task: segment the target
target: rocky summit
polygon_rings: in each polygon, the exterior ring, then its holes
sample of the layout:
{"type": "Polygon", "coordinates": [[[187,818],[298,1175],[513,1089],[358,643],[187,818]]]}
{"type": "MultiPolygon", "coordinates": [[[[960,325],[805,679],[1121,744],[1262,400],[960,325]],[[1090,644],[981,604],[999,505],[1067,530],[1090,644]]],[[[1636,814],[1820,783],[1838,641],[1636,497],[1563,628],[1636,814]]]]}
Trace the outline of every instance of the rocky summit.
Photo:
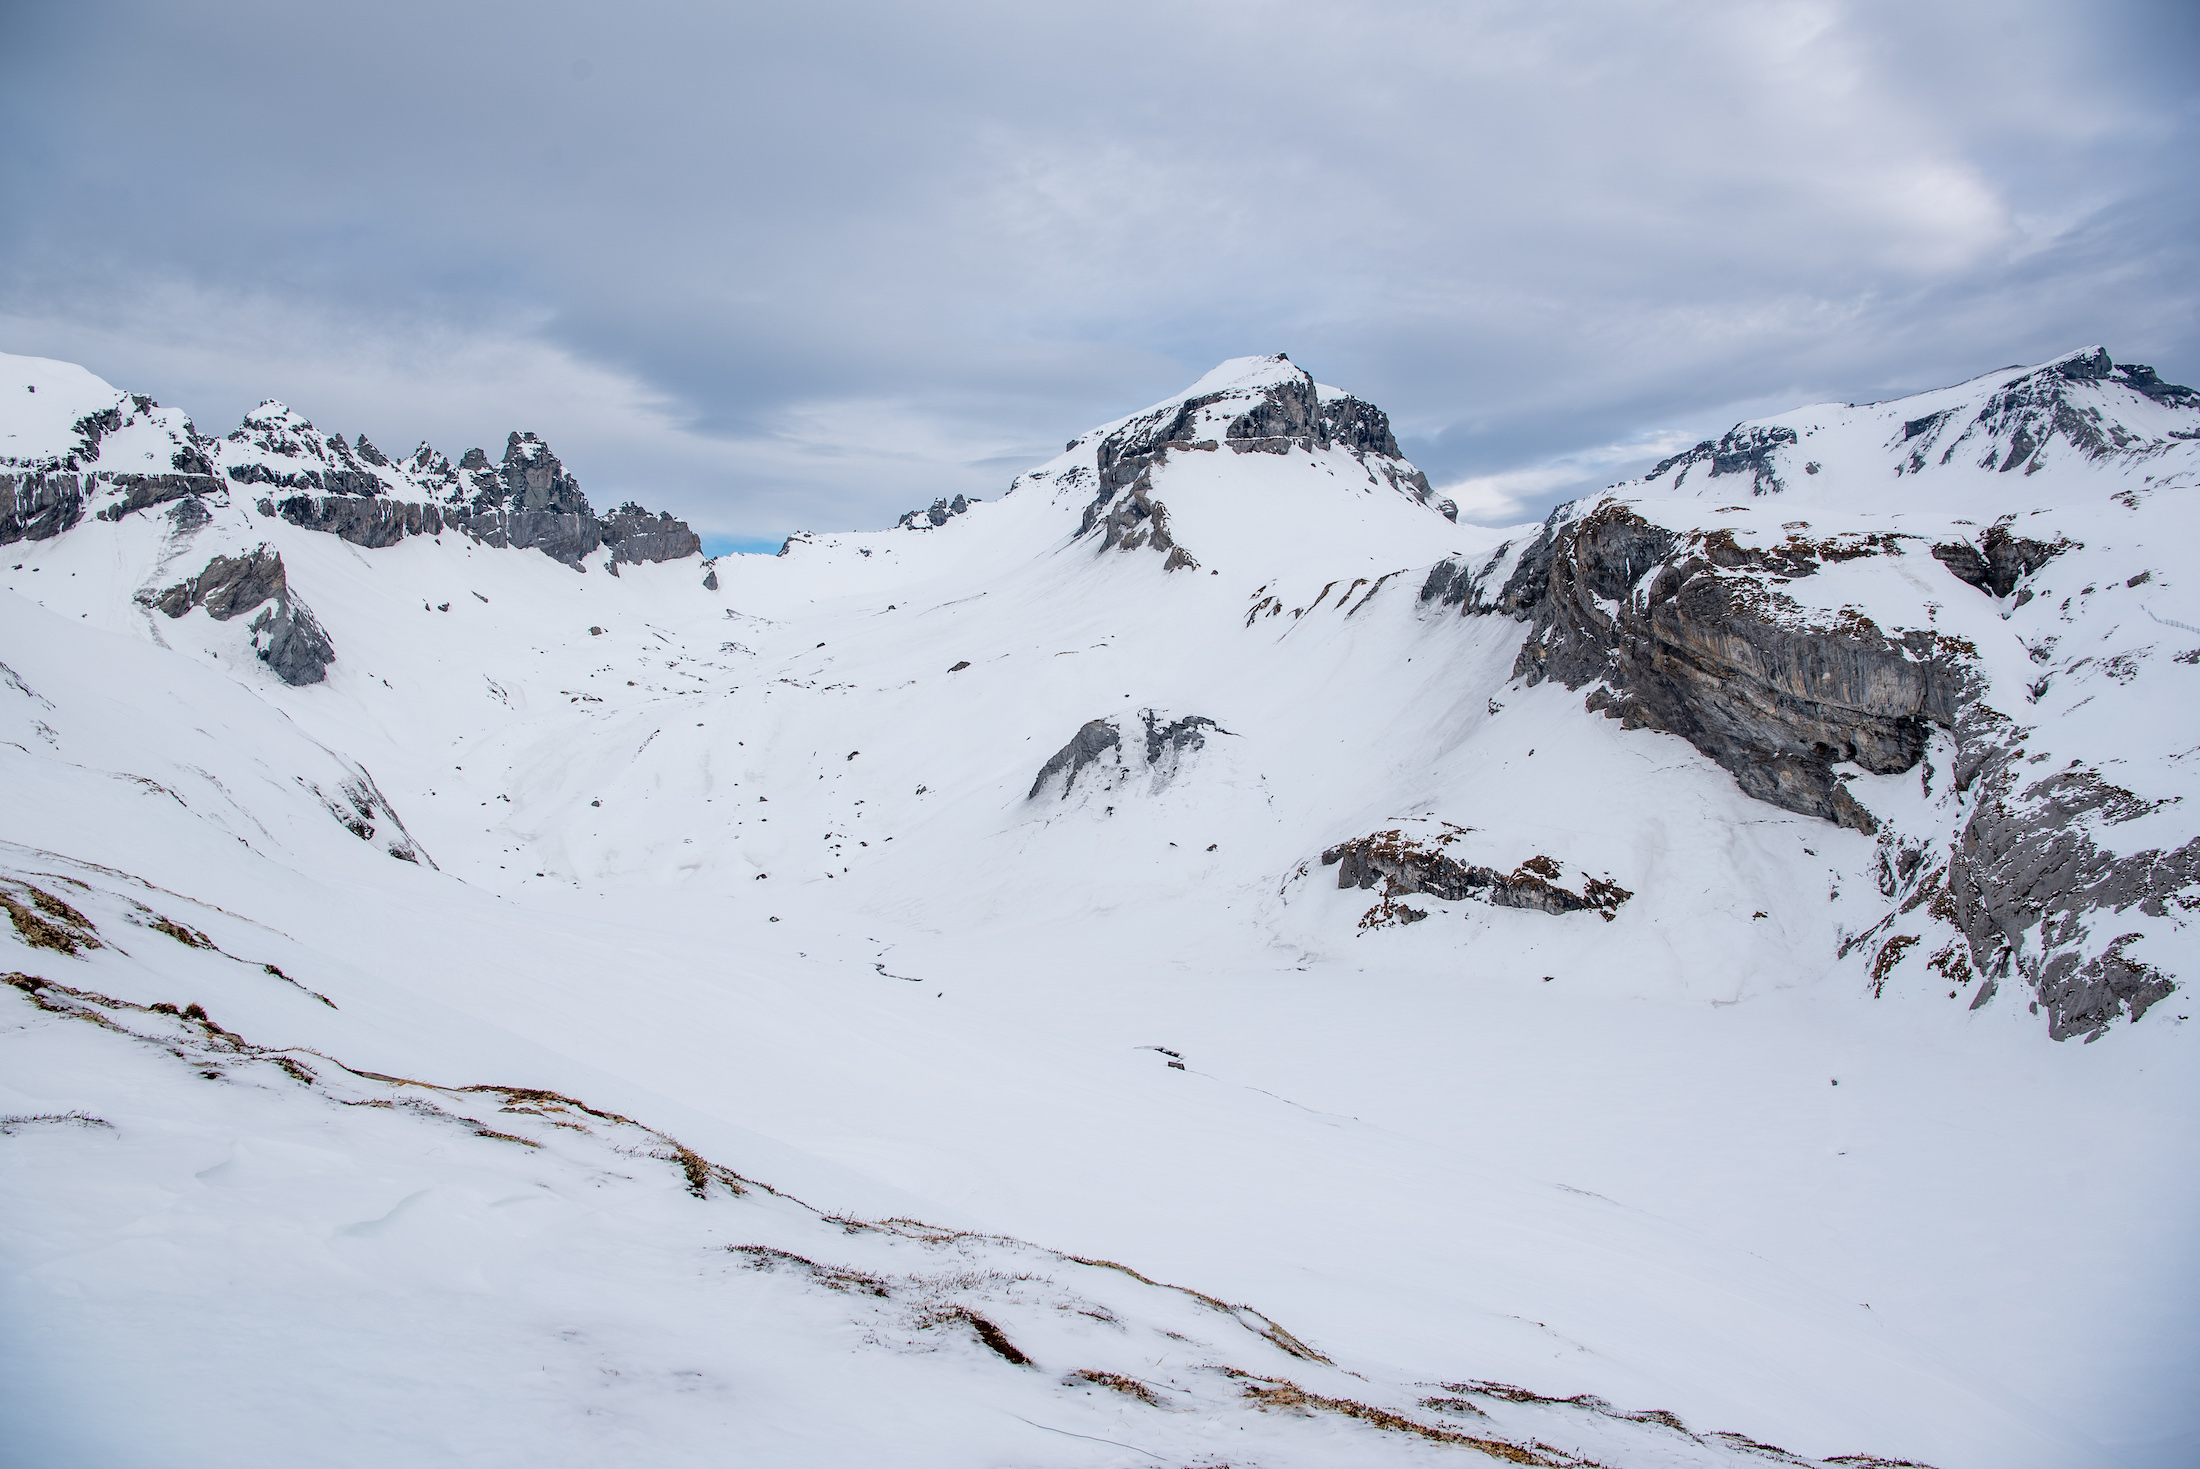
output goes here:
{"type": "Polygon", "coordinates": [[[2200,395],[2092,347],[1885,403],[1820,403],[1744,424],[1529,526],[1478,527],[1405,456],[1387,414],[1280,355],[1235,358],[1171,397],[1083,433],[996,493],[941,498],[886,529],[797,533],[774,554],[705,559],[687,524],[630,502],[600,513],[543,438],[397,456],[269,400],[224,437],[67,363],[0,357],[0,977],[10,1435],[27,1464],[425,1463],[1083,1465],[2115,1466],[2190,1432],[2193,993],[2200,886],[2200,600],[2179,559],[2200,529],[2200,395]]]}

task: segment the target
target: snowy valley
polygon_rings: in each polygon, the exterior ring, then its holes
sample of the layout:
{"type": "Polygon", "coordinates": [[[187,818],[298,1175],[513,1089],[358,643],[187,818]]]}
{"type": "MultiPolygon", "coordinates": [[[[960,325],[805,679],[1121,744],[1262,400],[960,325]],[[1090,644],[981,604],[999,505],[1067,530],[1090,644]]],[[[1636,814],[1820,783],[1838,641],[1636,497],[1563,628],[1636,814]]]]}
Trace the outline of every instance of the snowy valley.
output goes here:
{"type": "Polygon", "coordinates": [[[1385,414],[1279,356],[1234,359],[1171,399],[1081,435],[991,500],[940,502],[883,531],[795,535],[778,554],[706,558],[688,525],[631,503],[600,515],[542,435],[512,432],[503,455],[386,454],[269,401],[224,438],[66,363],[0,356],[0,954],[6,1463],[1287,1466],[1333,1464],[2163,1466],[2197,1454],[2191,919],[2200,902],[2200,596],[2181,577],[2200,519],[2200,395],[2092,348],[1886,404],[1818,404],[1745,425],[1532,526],[1470,526],[1401,453],[1385,414]]]}

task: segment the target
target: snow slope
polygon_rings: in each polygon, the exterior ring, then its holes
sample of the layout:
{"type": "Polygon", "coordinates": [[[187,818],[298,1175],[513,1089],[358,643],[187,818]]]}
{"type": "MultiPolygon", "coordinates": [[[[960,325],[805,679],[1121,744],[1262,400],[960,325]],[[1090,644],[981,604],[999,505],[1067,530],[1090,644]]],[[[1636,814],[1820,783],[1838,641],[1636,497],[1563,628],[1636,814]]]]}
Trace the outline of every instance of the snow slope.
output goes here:
{"type": "MultiPolygon", "coordinates": [[[[2170,1464],[2192,1443],[2192,1088],[2181,988],[2094,1046],[2051,1041],[2013,982],[1997,1000],[1943,999],[1938,943],[1874,969],[1905,895],[1879,887],[1889,845],[1950,840],[1916,772],[1847,781],[1881,831],[1753,800],[1684,739],[1591,715],[1580,692],[1515,676],[1529,626],[1425,595],[1433,566],[1504,582],[1541,534],[1456,525],[1355,402],[1279,359],[1240,359],[937,524],[795,538],[780,555],[586,569],[456,529],[371,549],[260,513],[242,491],[86,522],[0,551],[1,880],[29,926],[4,1035],[11,1417],[22,1462],[1331,1463],[1521,1455],[1614,1465],[1763,1462],[1717,1429],[1816,1458],[1861,1452],[1942,1465],[2170,1464]],[[336,651],[323,682],[292,688],[256,656],[247,620],[148,604],[217,557],[275,550],[336,651]],[[1324,853],[1391,829],[1458,863],[1626,894],[1601,910],[1340,890],[1324,853]]],[[[2015,369],[1919,402],[1807,410],[1611,496],[1679,536],[1733,526],[1738,547],[1900,531],[1921,547],[1830,561],[1776,589],[1813,617],[1856,606],[1975,643],[1989,690],[2040,679],[2052,742],[2174,799],[2180,684],[2195,634],[2087,683],[2139,633],[2199,624],[2165,550],[2187,529],[2182,408],[2111,457],[1913,471],[2022,377],[2015,369]],[[2032,510],[2082,543],[2029,575],[2022,608],[1961,582],[1921,548],[2032,510]]],[[[2189,802],[2097,835],[2124,854],[2190,839],[2189,802]]],[[[2131,948],[2180,974],[2191,954],[2173,906],[2131,948]]]]}

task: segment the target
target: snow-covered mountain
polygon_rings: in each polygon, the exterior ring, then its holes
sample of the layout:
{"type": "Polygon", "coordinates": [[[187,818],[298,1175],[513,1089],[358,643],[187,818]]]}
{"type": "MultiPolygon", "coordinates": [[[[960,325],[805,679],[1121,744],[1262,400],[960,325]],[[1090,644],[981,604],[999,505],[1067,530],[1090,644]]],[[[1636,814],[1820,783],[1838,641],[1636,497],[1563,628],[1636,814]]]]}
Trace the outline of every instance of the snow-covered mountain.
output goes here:
{"type": "Polygon", "coordinates": [[[1,898],[13,925],[5,1094],[8,1414],[27,1464],[517,1462],[1310,1465],[1314,1463],[2172,1465],[2191,1449],[2193,1081],[2185,1014],[2200,886],[2183,680],[2200,675],[2200,611],[2178,572],[2200,461],[2196,397],[2093,349],[1890,404],[1817,406],[1749,425],[1515,532],[1468,527],[1401,455],[1384,414],[1277,357],[1230,361],[1176,397],[1082,435],[992,500],[933,504],[887,531],[793,536],[779,554],[703,560],[688,528],[633,507],[599,518],[544,444],[395,460],[269,403],[222,440],[66,364],[2,357],[1,898]]]}
{"type": "Polygon", "coordinates": [[[280,401],[266,400],[224,438],[201,437],[186,415],[141,396],[119,392],[75,364],[0,355],[0,399],[10,405],[0,437],[0,484],[13,492],[0,509],[0,543],[46,538],[73,525],[89,511],[111,521],[163,503],[213,510],[256,495],[258,512],[373,548],[451,528],[485,545],[537,548],[577,569],[594,551],[610,545],[609,570],[623,563],[678,559],[700,553],[700,541],[684,523],[629,503],[599,519],[575,479],[535,433],[514,431],[496,465],[477,447],[455,464],[424,441],[403,460],[392,460],[364,437],[324,433],[280,401]]]}

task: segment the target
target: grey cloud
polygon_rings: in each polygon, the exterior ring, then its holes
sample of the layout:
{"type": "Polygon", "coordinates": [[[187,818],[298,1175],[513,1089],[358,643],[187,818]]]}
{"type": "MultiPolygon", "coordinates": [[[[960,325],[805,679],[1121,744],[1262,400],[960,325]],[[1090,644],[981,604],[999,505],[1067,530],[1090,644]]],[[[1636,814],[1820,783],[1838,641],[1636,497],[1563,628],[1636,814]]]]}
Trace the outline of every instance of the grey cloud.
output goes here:
{"type": "Polygon", "coordinates": [[[1176,389],[1221,357],[1278,350],[1385,406],[1438,481],[1526,470],[1595,448],[1819,397],[1874,397],[2099,340],[2174,376],[2197,368],[2190,11],[2175,5],[1387,5],[740,6],[96,4],[14,11],[0,61],[9,198],[38,201],[0,220],[0,346],[72,358],[222,425],[266,393],[380,441],[488,442],[522,422],[547,434],[590,487],[669,505],[723,535],[880,523],[941,493],[996,494],[1017,459],[1176,389]]]}

